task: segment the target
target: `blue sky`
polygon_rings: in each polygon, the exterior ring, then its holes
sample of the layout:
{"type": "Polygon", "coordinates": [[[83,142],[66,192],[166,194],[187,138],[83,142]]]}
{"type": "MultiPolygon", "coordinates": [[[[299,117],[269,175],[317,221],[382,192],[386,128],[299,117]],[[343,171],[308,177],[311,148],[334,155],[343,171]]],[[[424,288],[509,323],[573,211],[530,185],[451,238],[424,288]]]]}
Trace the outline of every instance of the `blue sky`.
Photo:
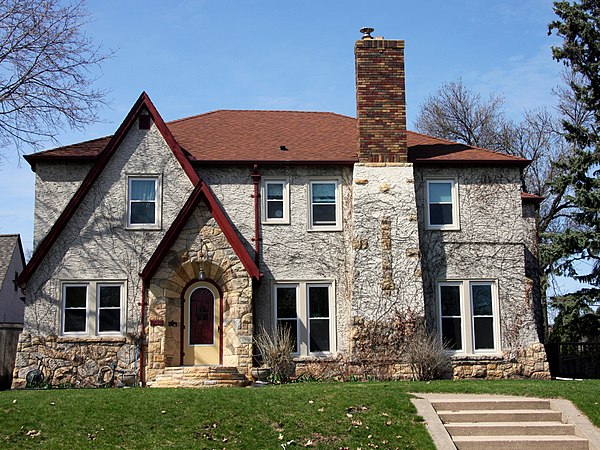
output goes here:
{"type": "MultiPolygon", "coordinates": [[[[104,64],[96,86],[109,90],[110,106],[101,110],[102,123],[91,126],[82,131],[66,131],[57,137],[63,145],[113,133],[141,92],[146,91],[166,121],[218,109],[274,109],[328,111],[355,116],[355,105],[353,44],[360,36],[359,29],[365,25],[375,28],[374,35],[406,40],[407,108],[409,129],[424,99],[444,82],[461,78],[465,84],[485,97],[493,92],[504,95],[508,114],[517,120],[524,110],[555,104],[550,90],[560,82],[561,65],[551,59],[550,46],[558,42],[556,38],[547,36],[547,24],[553,19],[552,0],[494,0],[376,1],[229,1],[87,0],[92,21],[86,28],[88,35],[105,48],[116,50],[115,56],[104,64]]],[[[17,160],[11,148],[5,150],[8,157],[0,168],[0,233],[21,233],[26,248],[32,248],[34,177],[26,162],[17,160]]]]}

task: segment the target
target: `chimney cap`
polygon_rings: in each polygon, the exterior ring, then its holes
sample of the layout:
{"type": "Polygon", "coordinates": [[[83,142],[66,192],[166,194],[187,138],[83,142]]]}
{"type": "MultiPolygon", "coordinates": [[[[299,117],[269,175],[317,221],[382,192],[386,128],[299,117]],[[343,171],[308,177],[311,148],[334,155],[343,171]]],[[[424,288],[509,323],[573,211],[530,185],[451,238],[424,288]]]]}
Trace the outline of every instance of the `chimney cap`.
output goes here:
{"type": "Polygon", "coordinates": [[[360,32],[363,33],[362,39],[373,39],[373,37],[371,35],[371,34],[374,30],[374,28],[368,27],[364,27],[360,29],[360,32]]]}

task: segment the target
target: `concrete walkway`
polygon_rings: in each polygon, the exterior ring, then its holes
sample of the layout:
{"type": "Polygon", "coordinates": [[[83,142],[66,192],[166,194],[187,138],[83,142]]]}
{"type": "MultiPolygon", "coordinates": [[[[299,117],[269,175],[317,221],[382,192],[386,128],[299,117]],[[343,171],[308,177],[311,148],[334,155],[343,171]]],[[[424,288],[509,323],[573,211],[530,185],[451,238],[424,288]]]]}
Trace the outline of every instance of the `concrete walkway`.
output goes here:
{"type": "Polygon", "coordinates": [[[497,449],[590,450],[600,450],[600,431],[568,400],[473,394],[422,394],[418,393],[412,401],[423,418],[438,450],[497,449]]]}

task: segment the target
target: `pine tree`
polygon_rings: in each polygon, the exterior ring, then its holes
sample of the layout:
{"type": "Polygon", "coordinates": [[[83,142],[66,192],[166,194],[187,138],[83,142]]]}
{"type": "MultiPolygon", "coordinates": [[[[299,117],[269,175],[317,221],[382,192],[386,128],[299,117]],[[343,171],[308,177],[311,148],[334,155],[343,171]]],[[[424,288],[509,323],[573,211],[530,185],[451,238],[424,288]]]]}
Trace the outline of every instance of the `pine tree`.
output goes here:
{"type": "Polygon", "coordinates": [[[598,177],[600,170],[600,0],[582,0],[573,2],[565,1],[554,2],[554,11],[559,18],[549,24],[549,34],[554,33],[563,39],[561,46],[553,47],[553,58],[564,64],[577,75],[570,81],[576,99],[587,109],[586,121],[562,120],[566,138],[573,146],[573,152],[559,163],[560,175],[553,182],[553,192],[565,192],[569,225],[565,231],[558,233],[548,233],[543,236],[545,253],[544,257],[551,261],[556,261],[550,268],[556,273],[572,277],[593,286],[555,300],[559,302],[583,303],[582,310],[600,301],[600,181],[598,177]],[[583,274],[581,260],[591,264],[591,269],[583,274]]]}

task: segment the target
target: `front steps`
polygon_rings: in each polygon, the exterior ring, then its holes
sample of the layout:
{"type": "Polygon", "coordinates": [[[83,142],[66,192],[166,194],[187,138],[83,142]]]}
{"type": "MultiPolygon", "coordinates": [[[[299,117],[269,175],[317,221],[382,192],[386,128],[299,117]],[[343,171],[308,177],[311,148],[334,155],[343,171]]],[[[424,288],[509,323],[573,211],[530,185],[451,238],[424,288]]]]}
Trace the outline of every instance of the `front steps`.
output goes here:
{"type": "Polygon", "coordinates": [[[551,408],[551,400],[533,399],[514,397],[470,396],[430,395],[422,395],[430,402],[457,449],[462,450],[479,449],[492,450],[497,449],[590,450],[589,440],[576,435],[575,425],[565,423],[562,412],[551,408]]]}
{"type": "Polygon", "coordinates": [[[219,387],[227,387],[231,386],[238,387],[243,387],[249,385],[250,381],[243,375],[238,372],[237,368],[233,367],[211,366],[185,366],[181,367],[167,367],[163,374],[157,375],[155,380],[147,383],[148,387],[171,388],[185,387],[190,388],[219,387]]]}

